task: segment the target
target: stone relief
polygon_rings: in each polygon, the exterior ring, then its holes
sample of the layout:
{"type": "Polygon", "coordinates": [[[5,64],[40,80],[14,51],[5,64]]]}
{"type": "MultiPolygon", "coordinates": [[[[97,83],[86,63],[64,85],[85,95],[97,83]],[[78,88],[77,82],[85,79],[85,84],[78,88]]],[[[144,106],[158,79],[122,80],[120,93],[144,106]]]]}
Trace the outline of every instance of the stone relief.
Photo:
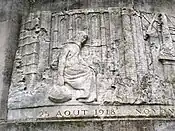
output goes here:
{"type": "Polygon", "coordinates": [[[81,92],[77,95],[76,100],[86,103],[94,102],[97,98],[96,97],[97,92],[96,91],[96,77],[95,70],[85,62],[82,58],[80,54],[83,44],[87,41],[88,37],[88,36],[85,32],[81,31],[82,32],[79,31],[74,37],[64,44],[64,46],[62,47],[57,60],[54,60],[52,64],[51,65],[52,69],[58,69],[58,79],[54,81],[54,85],[55,87],[51,91],[49,97],[50,100],[54,102],[64,102],[68,101],[72,99],[70,94],[67,94],[67,91],[64,89],[66,85],[71,87],[81,92]]]}
{"type": "Polygon", "coordinates": [[[137,11],[133,9],[122,8],[110,8],[95,10],[91,9],[83,10],[76,10],[58,13],[44,12],[30,13],[29,18],[24,18],[22,23],[18,49],[14,63],[14,66],[11,85],[9,93],[9,109],[19,108],[58,105],[75,105],[79,104],[100,105],[137,105],[146,104],[151,105],[155,104],[164,105],[174,105],[175,94],[174,87],[175,78],[174,65],[174,41],[175,35],[174,24],[175,18],[162,13],[156,13],[156,14],[137,11]]]}
{"type": "Polygon", "coordinates": [[[175,60],[174,58],[175,56],[175,49],[174,47],[172,35],[174,35],[172,31],[173,31],[174,27],[173,23],[169,17],[165,14],[161,13],[156,13],[152,21],[151,22],[150,26],[148,27],[147,34],[146,32],[147,37],[151,37],[152,35],[156,35],[155,30],[156,28],[158,32],[162,34],[161,37],[161,42],[162,42],[160,46],[161,46],[159,59],[162,60],[175,60]],[[170,22],[171,24],[171,25],[169,24],[170,22]]]}

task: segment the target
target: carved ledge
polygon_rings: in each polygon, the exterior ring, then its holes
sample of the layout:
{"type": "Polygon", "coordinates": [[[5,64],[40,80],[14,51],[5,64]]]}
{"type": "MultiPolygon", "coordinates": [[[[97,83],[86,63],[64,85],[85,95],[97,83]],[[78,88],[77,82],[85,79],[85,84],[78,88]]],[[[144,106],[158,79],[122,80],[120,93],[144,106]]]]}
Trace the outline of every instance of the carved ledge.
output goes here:
{"type": "Polygon", "coordinates": [[[160,62],[164,65],[175,65],[175,57],[162,57],[162,56],[158,58],[160,62]]]}

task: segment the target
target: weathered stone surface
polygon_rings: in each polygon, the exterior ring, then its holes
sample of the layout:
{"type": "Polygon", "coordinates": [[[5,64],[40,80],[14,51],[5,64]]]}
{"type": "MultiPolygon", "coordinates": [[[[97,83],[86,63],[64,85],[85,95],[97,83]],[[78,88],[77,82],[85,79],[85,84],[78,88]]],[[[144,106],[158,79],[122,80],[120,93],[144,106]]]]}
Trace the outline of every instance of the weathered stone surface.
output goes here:
{"type": "Polygon", "coordinates": [[[174,34],[173,17],[161,13],[155,14],[142,12],[131,8],[112,8],[102,9],[92,9],[76,10],[59,13],[44,12],[30,13],[28,19],[24,19],[21,31],[19,48],[17,53],[9,96],[9,109],[51,105],[55,104],[48,101],[47,97],[51,98],[49,92],[52,94],[52,98],[56,101],[56,96],[58,96],[58,102],[71,100],[70,103],[75,104],[79,101],[85,103],[95,103],[101,105],[142,104],[174,105],[174,63],[174,46],[173,36],[174,34]],[[73,96],[61,96],[65,91],[60,88],[68,88],[73,96]],[[84,46],[80,43],[84,42],[84,46]],[[61,97],[65,99],[61,101],[61,97]],[[59,91],[61,93],[59,98],[59,91]],[[93,94],[91,99],[91,93],[93,94]]]}
{"type": "Polygon", "coordinates": [[[85,122],[81,121],[71,122],[70,121],[66,122],[42,123],[25,123],[14,125],[16,124],[10,124],[8,125],[9,129],[8,131],[46,131],[44,130],[51,131],[60,131],[64,130],[69,131],[79,131],[77,130],[86,131],[174,131],[175,127],[174,123],[169,121],[157,121],[157,122],[153,120],[152,121],[146,120],[139,121],[135,120],[131,121],[120,120],[116,121],[101,121],[85,122]]]}
{"type": "Polygon", "coordinates": [[[174,14],[175,12],[174,8],[175,1],[173,0],[51,0],[53,1],[47,0],[35,0],[31,5],[33,11],[42,10],[46,11],[47,10],[57,11],[57,12],[70,10],[77,9],[94,8],[105,7],[133,7],[136,9],[137,9],[148,12],[162,12],[170,14],[174,14]]]}
{"type": "Polygon", "coordinates": [[[175,10],[173,9],[174,1],[170,0],[125,1],[107,0],[55,0],[51,1],[45,0],[39,0],[19,1],[11,0],[7,1],[3,0],[0,12],[2,19],[0,19],[0,37],[2,41],[2,46],[0,54],[2,57],[2,63],[0,67],[0,82],[2,83],[0,87],[0,130],[6,130],[6,124],[9,131],[47,130],[51,131],[62,130],[131,130],[135,131],[140,130],[159,131],[168,130],[175,130],[173,121],[175,117],[174,95],[175,69],[174,23],[175,21],[174,16],[175,10]],[[68,125],[65,121],[77,121],[76,123],[72,122],[68,125]],[[30,3],[30,10],[24,9],[30,3]],[[97,122],[83,122],[83,127],[81,121],[95,121],[97,122]],[[7,113],[7,100],[8,102],[8,116],[7,113]],[[148,118],[150,121],[143,121],[148,118]],[[64,121],[65,123],[59,124],[64,121]]]}
{"type": "Polygon", "coordinates": [[[158,131],[165,130],[169,131],[174,130],[174,122],[168,122],[168,120],[174,120],[175,115],[174,100],[174,64],[173,23],[174,21],[172,16],[162,13],[148,13],[130,8],[109,8],[107,9],[101,8],[97,10],[95,9],[76,10],[58,13],[53,13],[50,11],[43,11],[29,14],[29,16],[23,19],[22,26],[20,33],[18,49],[15,58],[11,85],[9,93],[9,105],[8,116],[9,130],[50,130],[107,130],[130,130],[137,131],[141,130],[158,131]],[[82,127],[78,127],[77,124],[83,124],[79,121],[88,121],[96,120],[102,122],[84,122],[82,127]],[[66,121],[78,121],[75,123],[70,123],[65,126],[66,121]],[[18,125],[12,124],[17,121],[22,124],[18,125]],[[94,86],[88,87],[92,82],[94,86]],[[151,121],[143,121],[148,118],[151,121]],[[84,100],[78,99],[83,96],[84,100]],[[141,121],[127,121],[130,120],[139,120],[141,121]],[[94,99],[91,100],[91,93],[94,99]],[[82,88],[84,84],[86,84],[85,88],[82,88]],[[41,123],[46,121],[46,125],[41,123]],[[96,78],[94,80],[87,78],[96,78]],[[59,123],[64,121],[63,125],[59,123]],[[70,73],[69,77],[66,75],[70,73]],[[82,83],[86,79],[88,80],[82,83]],[[164,120],[163,122],[158,120],[164,120]]]}
{"type": "Polygon", "coordinates": [[[15,53],[17,49],[18,37],[19,31],[20,25],[19,27],[20,22],[20,18],[21,10],[23,10],[25,15],[25,11],[23,7],[27,7],[26,6],[22,6],[20,5],[24,2],[25,3],[26,1],[19,1],[15,3],[15,1],[9,0],[8,1],[4,0],[0,0],[0,41],[1,39],[0,46],[0,54],[1,58],[0,71],[0,84],[1,82],[0,89],[0,130],[2,131],[6,131],[6,125],[4,124],[7,118],[7,106],[9,89],[11,81],[11,75],[14,61],[15,53]]]}

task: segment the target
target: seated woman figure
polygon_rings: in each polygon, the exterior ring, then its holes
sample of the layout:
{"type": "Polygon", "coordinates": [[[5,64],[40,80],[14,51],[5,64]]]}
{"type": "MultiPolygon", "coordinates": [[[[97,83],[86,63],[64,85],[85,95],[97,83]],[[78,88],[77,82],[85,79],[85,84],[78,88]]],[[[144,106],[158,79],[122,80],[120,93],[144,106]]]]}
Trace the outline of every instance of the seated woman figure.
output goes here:
{"type": "Polygon", "coordinates": [[[65,84],[67,84],[72,87],[72,88],[77,90],[81,90],[82,93],[77,94],[75,99],[81,102],[88,103],[96,101],[96,76],[95,72],[82,58],[80,54],[83,44],[87,41],[88,37],[88,36],[85,32],[81,31],[80,31],[69,41],[65,43],[58,57],[58,81],[57,81],[59,86],[65,86],[65,84]]]}

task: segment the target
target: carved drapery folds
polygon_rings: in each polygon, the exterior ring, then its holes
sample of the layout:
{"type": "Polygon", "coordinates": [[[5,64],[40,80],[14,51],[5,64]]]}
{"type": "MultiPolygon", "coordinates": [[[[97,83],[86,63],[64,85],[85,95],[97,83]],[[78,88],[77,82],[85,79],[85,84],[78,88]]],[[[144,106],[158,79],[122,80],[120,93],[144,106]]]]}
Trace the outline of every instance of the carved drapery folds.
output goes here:
{"type": "MultiPolygon", "coordinates": [[[[9,108],[41,106],[59,104],[79,104],[84,103],[106,105],[131,104],[164,104],[173,105],[175,96],[174,91],[174,68],[174,22],[174,17],[159,13],[155,14],[142,12],[131,9],[123,8],[110,8],[106,9],[88,9],[57,13],[45,12],[30,13],[29,17],[24,19],[21,26],[21,31],[19,41],[19,47],[16,56],[13,73],[11,86],[9,96],[9,108]],[[78,53],[75,58],[80,59],[87,65],[83,68],[77,66],[79,73],[72,68],[66,68],[68,60],[67,52],[65,59],[61,59],[60,55],[65,51],[78,53]],[[85,43],[79,47],[77,44],[79,41],[71,40],[78,36],[79,32],[85,32],[88,37],[85,43]],[[90,91],[83,92],[87,89],[78,89],[82,83],[86,83],[90,91]],[[64,83],[63,89],[58,88],[56,83],[63,79],[64,83]],[[90,79],[88,82],[76,82],[72,84],[77,78],[82,80],[83,78],[90,79]],[[95,99],[91,101],[86,101],[92,92],[95,99]],[[71,79],[66,78],[66,74],[72,73],[75,78],[69,77],[71,79]],[[87,97],[80,101],[77,98],[83,94],[87,97]],[[63,77],[60,77],[60,73],[61,63],[64,67],[62,72],[63,77]],[[71,46],[70,49],[65,46],[71,46]],[[61,92],[66,92],[66,95],[61,92]],[[52,99],[54,96],[57,99],[52,99]]],[[[75,61],[71,64],[77,64],[75,61]]]]}
{"type": "Polygon", "coordinates": [[[68,87],[75,89],[80,92],[78,93],[74,93],[76,94],[76,98],[74,98],[80,102],[87,103],[91,103],[97,100],[96,81],[96,76],[95,69],[85,62],[81,56],[80,53],[84,45],[88,38],[88,36],[85,32],[81,31],[78,31],[70,40],[65,43],[64,44],[55,60],[53,60],[54,64],[51,64],[52,69],[57,69],[57,79],[54,79],[53,87],[50,91],[49,99],[54,102],[59,103],[65,102],[71,100],[72,98],[73,92],[72,94],[65,90],[68,87]]]}

